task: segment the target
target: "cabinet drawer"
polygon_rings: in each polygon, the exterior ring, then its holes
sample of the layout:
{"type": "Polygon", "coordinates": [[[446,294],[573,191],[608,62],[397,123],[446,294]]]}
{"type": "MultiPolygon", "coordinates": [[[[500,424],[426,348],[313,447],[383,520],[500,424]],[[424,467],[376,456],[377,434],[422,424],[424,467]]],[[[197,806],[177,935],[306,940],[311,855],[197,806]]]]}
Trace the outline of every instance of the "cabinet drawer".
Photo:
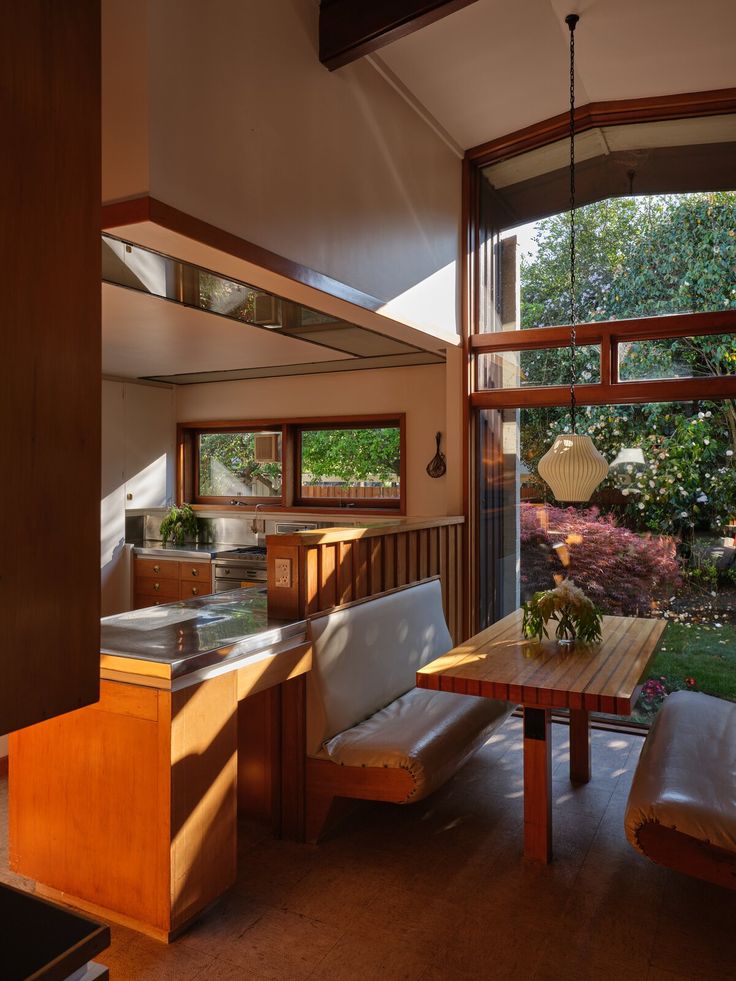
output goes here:
{"type": "Polygon", "coordinates": [[[182,581],[180,596],[181,600],[186,600],[211,594],[212,590],[209,581],[203,582],[191,582],[182,581]]]}
{"type": "Polygon", "coordinates": [[[169,601],[179,599],[179,581],[176,579],[162,579],[136,576],[134,584],[134,590],[135,594],[142,594],[169,601]]]}
{"type": "Polygon", "coordinates": [[[134,566],[135,578],[142,577],[155,578],[159,580],[170,579],[179,579],[179,562],[170,560],[163,560],[155,558],[144,558],[136,556],[134,566]]]}
{"type": "Polygon", "coordinates": [[[136,593],[134,600],[134,609],[138,609],[161,605],[170,601],[163,598],[159,599],[150,595],[147,595],[136,593]]]}
{"type": "Polygon", "coordinates": [[[182,582],[195,581],[199,582],[204,586],[209,589],[211,578],[211,562],[187,562],[181,561],[178,563],[179,569],[179,577],[182,582]]]}

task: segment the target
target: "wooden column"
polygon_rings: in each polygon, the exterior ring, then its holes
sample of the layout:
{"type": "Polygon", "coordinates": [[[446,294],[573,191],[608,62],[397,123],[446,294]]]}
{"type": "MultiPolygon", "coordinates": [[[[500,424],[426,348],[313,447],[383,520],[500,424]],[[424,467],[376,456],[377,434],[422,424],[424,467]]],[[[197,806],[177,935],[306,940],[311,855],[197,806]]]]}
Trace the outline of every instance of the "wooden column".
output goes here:
{"type": "Polygon", "coordinates": [[[570,778],[572,782],[580,784],[589,782],[591,774],[591,757],[589,731],[589,712],[582,709],[570,709],[569,743],[570,747],[570,778]]]}
{"type": "Polygon", "coordinates": [[[4,373],[2,385],[3,449],[8,464],[3,480],[0,533],[3,543],[0,566],[5,611],[0,666],[0,735],[96,701],[99,689],[99,640],[101,303],[99,214],[101,193],[100,111],[100,1],[0,0],[4,44],[0,67],[0,105],[4,150],[0,155],[3,233],[0,237],[0,263],[6,285],[0,296],[4,373]]]}
{"type": "Polygon", "coordinates": [[[551,711],[545,708],[531,708],[525,706],[523,723],[524,731],[524,850],[525,858],[548,863],[552,856],[551,771],[551,711]]]}

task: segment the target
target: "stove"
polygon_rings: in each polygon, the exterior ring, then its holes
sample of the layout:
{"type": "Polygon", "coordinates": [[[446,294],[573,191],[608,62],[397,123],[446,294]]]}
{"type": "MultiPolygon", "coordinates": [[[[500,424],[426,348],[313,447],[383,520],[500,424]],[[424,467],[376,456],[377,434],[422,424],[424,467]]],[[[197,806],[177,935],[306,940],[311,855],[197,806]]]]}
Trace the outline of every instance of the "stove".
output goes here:
{"type": "Polygon", "coordinates": [[[224,548],[215,555],[213,563],[214,571],[215,592],[255,586],[264,586],[267,581],[266,556],[266,547],[257,545],[247,546],[224,548]]]}

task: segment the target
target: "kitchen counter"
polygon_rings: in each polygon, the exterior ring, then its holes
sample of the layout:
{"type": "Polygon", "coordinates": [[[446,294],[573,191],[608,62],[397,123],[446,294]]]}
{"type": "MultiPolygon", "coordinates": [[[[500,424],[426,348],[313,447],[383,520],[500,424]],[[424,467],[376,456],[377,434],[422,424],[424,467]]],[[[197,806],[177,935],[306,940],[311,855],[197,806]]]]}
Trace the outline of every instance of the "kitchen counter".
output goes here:
{"type": "Polygon", "coordinates": [[[214,557],[220,553],[240,547],[234,544],[210,543],[188,543],[184,545],[177,545],[168,541],[165,545],[162,541],[147,540],[139,543],[128,543],[133,545],[133,553],[137,555],[153,557],[187,560],[193,560],[214,557]]]}
{"type": "Polygon", "coordinates": [[[103,618],[101,622],[101,664],[103,668],[156,676],[172,680],[211,668],[234,667],[246,658],[286,643],[301,644],[307,639],[305,621],[274,620],[268,617],[266,590],[262,588],[245,588],[205,596],[190,600],[144,608],[103,618]]]}

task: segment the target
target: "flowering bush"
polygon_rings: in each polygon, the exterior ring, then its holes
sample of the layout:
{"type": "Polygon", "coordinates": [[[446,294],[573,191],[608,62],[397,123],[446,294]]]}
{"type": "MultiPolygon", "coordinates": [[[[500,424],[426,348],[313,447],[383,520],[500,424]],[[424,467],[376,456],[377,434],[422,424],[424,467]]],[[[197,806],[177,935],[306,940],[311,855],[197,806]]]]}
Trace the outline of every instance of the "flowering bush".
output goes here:
{"type": "Polygon", "coordinates": [[[670,537],[638,534],[618,525],[612,515],[602,516],[596,507],[585,509],[544,507],[521,503],[521,575],[522,599],[527,599],[534,593],[552,586],[556,575],[568,574],[594,603],[606,613],[624,615],[647,614],[657,602],[669,596],[680,583],[675,541],[670,537]]]}
{"type": "Polygon", "coordinates": [[[550,620],[556,623],[556,636],[558,640],[571,640],[578,639],[585,643],[595,643],[601,640],[601,614],[589,598],[570,580],[564,580],[556,588],[536,593],[529,602],[523,604],[523,634],[528,637],[536,637],[541,641],[542,636],[549,637],[547,626],[550,620]]]}
{"type": "MultiPolygon", "coordinates": [[[[710,409],[705,402],[701,411],[689,416],[667,404],[640,406],[588,407],[580,410],[584,420],[579,430],[591,436],[599,450],[610,463],[623,447],[641,448],[644,463],[630,463],[612,468],[604,486],[615,487],[622,493],[629,525],[691,539],[695,526],[723,529],[736,513],[736,458],[731,442],[728,405],[710,409]]],[[[556,435],[569,427],[569,419],[563,414],[549,423],[546,440],[551,443],[556,435]]],[[[533,471],[537,461],[533,459],[526,464],[533,471]]]]}
{"type": "Polygon", "coordinates": [[[681,690],[697,690],[697,681],[693,676],[682,679],[673,679],[663,675],[658,678],[650,678],[643,684],[636,708],[647,716],[654,716],[670,693],[681,690]]]}
{"type": "Polygon", "coordinates": [[[654,431],[641,440],[646,463],[635,470],[627,468],[630,482],[623,481],[622,493],[627,499],[627,512],[648,529],[688,535],[698,523],[715,528],[723,528],[732,516],[736,505],[736,473],[732,451],[724,449],[722,443],[713,436],[711,420],[713,414],[708,410],[688,418],[682,415],[675,417],[672,431],[668,434],[654,431]]]}

